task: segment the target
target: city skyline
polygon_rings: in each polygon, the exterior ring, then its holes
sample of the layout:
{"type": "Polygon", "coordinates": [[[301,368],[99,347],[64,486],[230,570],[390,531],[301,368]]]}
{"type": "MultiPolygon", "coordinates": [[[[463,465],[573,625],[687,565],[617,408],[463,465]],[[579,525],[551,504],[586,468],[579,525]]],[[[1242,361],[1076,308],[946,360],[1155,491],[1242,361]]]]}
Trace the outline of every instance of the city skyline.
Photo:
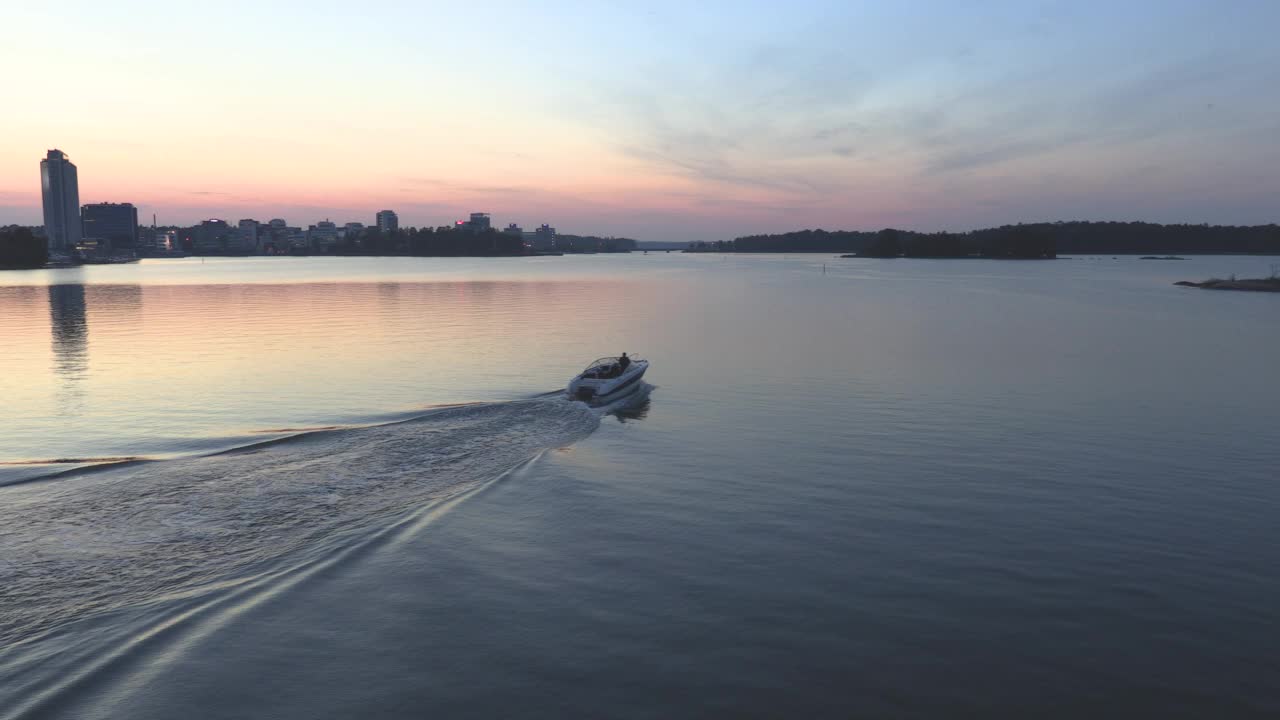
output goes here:
{"type": "MultiPolygon", "coordinates": [[[[76,247],[82,240],[100,242],[109,250],[133,250],[139,239],[139,230],[146,226],[138,221],[138,208],[130,202],[98,202],[79,205],[78,168],[61,149],[49,149],[39,163],[42,206],[42,224],[33,226],[42,230],[52,252],[63,253],[76,247]]],[[[361,221],[349,221],[342,224],[345,231],[363,231],[368,227],[383,233],[391,233],[400,229],[398,214],[389,208],[375,212],[373,222],[367,226],[361,221]]],[[[469,212],[469,220],[458,219],[435,224],[427,222],[421,228],[465,228],[469,230],[487,230],[491,228],[489,212],[469,212]]],[[[259,226],[299,230],[288,225],[285,218],[273,217],[266,222],[257,218],[241,218],[234,222],[241,235],[250,234],[256,242],[259,226]]],[[[231,226],[230,217],[203,217],[198,221],[187,224],[177,223],[160,224],[154,213],[152,226],[165,228],[182,227],[190,228],[215,223],[231,226]]],[[[308,225],[313,232],[317,226],[338,228],[327,213],[323,219],[310,224],[304,220],[299,225],[308,225]]],[[[510,223],[506,231],[519,230],[519,223],[510,223]]],[[[544,223],[542,229],[550,227],[544,223]]]]}
{"type": "Polygon", "coordinates": [[[527,225],[548,220],[589,233],[674,242],[807,228],[955,230],[1041,220],[1137,220],[1248,225],[1276,222],[1280,155],[1276,142],[1280,53],[1268,36],[1280,6],[1246,0],[1218,3],[1181,1],[1125,3],[993,3],[975,11],[940,2],[760,4],[744,14],[731,5],[655,3],[633,10],[557,3],[536,8],[500,3],[458,9],[375,2],[359,14],[334,10],[300,13],[285,5],[244,5],[195,19],[187,9],[156,3],[127,3],[131,12],[76,2],[9,11],[15,41],[0,50],[6,65],[31,68],[12,79],[4,145],[0,149],[0,224],[41,225],[41,200],[31,159],[57,146],[80,165],[81,203],[132,201],[141,216],[184,226],[212,217],[371,218],[379,209],[396,208],[402,226],[444,225],[480,207],[527,225]],[[18,63],[44,50],[39,37],[57,26],[62,45],[48,63],[18,63]],[[82,83],[79,75],[88,63],[111,82],[82,83]],[[342,53],[301,52],[331,45],[342,53]]]}
{"type": "MultiPolygon", "coordinates": [[[[389,208],[376,211],[372,225],[357,221],[344,222],[341,228],[328,216],[316,222],[290,226],[285,218],[275,217],[265,222],[255,218],[241,218],[233,224],[224,218],[206,218],[187,226],[168,224],[160,226],[154,214],[150,233],[141,232],[137,208],[131,203],[101,202],[78,205],[78,168],[61,149],[49,149],[39,164],[40,169],[43,225],[36,228],[43,234],[50,255],[59,258],[74,254],[102,259],[111,258],[123,251],[120,259],[184,251],[181,244],[186,243],[192,250],[219,253],[271,254],[297,252],[332,252],[341,241],[358,244],[370,229],[383,234],[393,234],[401,230],[397,213],[389,208]],[[192,231],[181,238],[170,230],[160,234],[157,228],[175,228],[192,231]]],[[[421,227],[426,230],[442,229],[486,232],[491,229],[491,213],[471,212],[468,219],[421,227]]],[[[509,223],[504,232],[554,246],[555,230],[545,223],[535,232],[523,233],[518,223],[509,223]]],[[[420,228],[408,227],[410,234],[420,228]]]]}

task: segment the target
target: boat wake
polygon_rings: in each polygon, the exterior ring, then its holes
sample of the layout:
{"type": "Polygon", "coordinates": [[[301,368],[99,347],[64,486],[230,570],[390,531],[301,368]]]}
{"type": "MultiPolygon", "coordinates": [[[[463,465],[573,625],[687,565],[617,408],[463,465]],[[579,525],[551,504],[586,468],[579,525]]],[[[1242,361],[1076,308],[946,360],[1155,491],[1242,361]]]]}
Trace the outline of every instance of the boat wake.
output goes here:
{"type": "Polygon", "coordinates": [[[1,717],[21,717],[54,701],[68,689],[61,686],[98,675],[162,636],[194,632],[192,625],[256,598],[280,592],[315,572],[356,556],[361,548],[418,528],[459,501],[551,449],[570,445],[595,431],[604,416],[625,407],[592,408],[557,397],[542,396],[526,400],[440,408],[416,418],[384,425],[309,432],[207,456],[146,463],[0,488],[0,576],[0,706],[16,710],[1,717]]]}

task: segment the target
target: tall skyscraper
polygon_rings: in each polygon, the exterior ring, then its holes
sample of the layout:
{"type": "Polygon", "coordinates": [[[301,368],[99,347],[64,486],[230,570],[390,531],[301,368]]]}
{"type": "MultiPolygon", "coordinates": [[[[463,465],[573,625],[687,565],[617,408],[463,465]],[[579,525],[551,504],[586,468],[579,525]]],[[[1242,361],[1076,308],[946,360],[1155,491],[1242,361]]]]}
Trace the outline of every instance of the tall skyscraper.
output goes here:
{"type": "Polygon", "coordinates": [[[398,218],[395,212],[388,210],[383,210],[376,213],[376,224],[380,231],[384,233],[394,231],[398,229],[398,218]]]}
{"type": "Polygon", "coordinates": [[[45,232],[51,252],[71,252],[82,238],[77,171],[76,167],[59,149],[48,150],[46,159],[40,161],[45,232]]]}
{"type": "Polygon", "coordinates": [[[129,203],[99,203],[82,206],[81,213],[82,237],[107,241],[112,249],[133,249],[137,246],[138,231],[137,208],[129,203]]]}

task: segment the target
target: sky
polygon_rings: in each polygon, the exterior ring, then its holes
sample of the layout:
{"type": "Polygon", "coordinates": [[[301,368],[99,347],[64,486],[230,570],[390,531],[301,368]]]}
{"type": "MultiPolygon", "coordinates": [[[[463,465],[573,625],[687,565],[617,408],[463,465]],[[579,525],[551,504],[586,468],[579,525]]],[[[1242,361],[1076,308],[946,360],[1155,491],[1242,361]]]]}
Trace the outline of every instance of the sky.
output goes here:
{"type": "Polygon", "coordinates": [[[78,166],[81,202],[133,202],[147,221],[186,225],[208,218],[282,218],[302,227],[323,219],[371,223],[377,209],[395,209],[404,225],[445,225],[474,211],[491,212],[495,224],[554,225],[561,231],[664,241],[708,240],[809,228],[959,230],[1010,223],[1075,219],[1240,224],[1280,222],[1280,3],[1273,0],[974,1],[556,2],[132,2],[0,0],[6,33],[0,48],[5,110],[0,115],[0,223],[40,224],[39,161],[51,147],[63,150],[78,166]]]}

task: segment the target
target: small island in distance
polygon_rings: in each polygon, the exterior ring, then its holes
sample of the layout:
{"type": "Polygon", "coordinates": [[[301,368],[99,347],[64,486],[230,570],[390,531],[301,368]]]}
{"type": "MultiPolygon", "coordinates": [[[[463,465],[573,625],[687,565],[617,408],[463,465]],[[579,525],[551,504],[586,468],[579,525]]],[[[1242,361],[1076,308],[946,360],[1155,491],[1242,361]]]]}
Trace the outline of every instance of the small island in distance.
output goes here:
{"type": "Polygon", "coordinates": [[[1201,282],[1181,281],[1173,283],[1178,286],[1193,287],[1207,289],[1248,291],[1259,292],[1280,292],[1280,275],[1274,272],[1268,278],[1238,279],[1233,275],[1226,279],[1214,278],[1201,282]]]}

